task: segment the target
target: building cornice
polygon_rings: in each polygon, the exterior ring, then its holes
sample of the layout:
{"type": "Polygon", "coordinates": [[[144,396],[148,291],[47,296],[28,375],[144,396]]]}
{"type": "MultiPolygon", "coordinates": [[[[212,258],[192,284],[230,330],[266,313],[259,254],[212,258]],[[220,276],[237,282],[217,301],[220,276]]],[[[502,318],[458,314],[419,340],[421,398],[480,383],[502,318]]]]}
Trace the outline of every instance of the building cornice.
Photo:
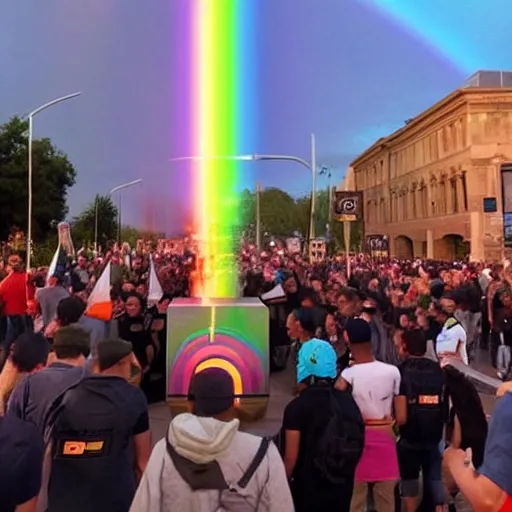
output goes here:
{"type": "Polygon", "coordinates": [[[356,169],[380,154],[383,150],[387,149],[391,151],[397,146],[412,138],[419,133],[425,132],[425,128],[434,125],[441,120],[452,114],[457,110],[469,104],[488,104],[508,102],[512,103],[512,88],[493,88],[489,89],[485,88],[467,88],[456,90],[414,118],[401,128],[388,136],[380,139],[371,146],[354,160],[349,164],[356,169]]]}

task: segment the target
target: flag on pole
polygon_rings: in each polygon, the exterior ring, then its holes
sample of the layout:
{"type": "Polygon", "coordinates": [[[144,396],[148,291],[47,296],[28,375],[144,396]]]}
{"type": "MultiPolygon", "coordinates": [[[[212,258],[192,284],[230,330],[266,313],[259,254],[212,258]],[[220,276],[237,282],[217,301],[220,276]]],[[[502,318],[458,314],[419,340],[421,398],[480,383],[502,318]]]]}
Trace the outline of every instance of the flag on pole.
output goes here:
{"type": "Polygon", "coordinates": [[[48,285],[49,279],[53,277],[58,277],[63,278],[65,274],[67,265],[67,255],[65,249],[59,244],[48,269],[46,280],[46,285],[48,285]]]}
{"type": "Polygon", "coordinates": [[[148,297],[147,302],[150,307],[156,304],[162,298],[163,294],[163,289],[159,280],[158,277],[155,266],[154,261],[150,253],[149,262],[149,267],[148,290],[148,297]]]}
{"type": "Polygon", "coordinates": [[[113,307],[110,294],[111,262],[109,261],[103,271],[96,283],[88,299],[85,315],[88,317],[104,321],[110,321],[112,317],[113,307]]]}

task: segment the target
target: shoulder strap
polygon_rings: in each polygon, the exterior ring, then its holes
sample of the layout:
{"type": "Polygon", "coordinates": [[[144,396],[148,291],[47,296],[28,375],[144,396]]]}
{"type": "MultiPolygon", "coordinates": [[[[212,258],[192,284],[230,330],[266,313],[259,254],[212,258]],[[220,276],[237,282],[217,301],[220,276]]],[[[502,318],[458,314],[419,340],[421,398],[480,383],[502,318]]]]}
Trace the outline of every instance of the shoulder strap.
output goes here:
{"type": "Polygon", "coordinates": [[[237,485],[242,489],[246,487],[254,475],[267,453],[271,442],[272,441],[270,437],[264,437],[261,442],[259,448],[249,466],[239,481],[237,485]]]}

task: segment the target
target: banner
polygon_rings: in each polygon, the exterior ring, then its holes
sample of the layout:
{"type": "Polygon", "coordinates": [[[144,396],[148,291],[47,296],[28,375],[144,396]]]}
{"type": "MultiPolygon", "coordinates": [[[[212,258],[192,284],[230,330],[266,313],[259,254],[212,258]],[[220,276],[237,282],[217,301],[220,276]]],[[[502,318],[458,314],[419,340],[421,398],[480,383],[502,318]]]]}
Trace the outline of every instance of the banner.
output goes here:
{"type": "Polygon", "coordinates": [[[333,207],[333,216],[337,221],[344,222],[352,222],[362,219],[363,211],[363,196],[362,192],[350,191],[336,191],[334,196],[333,207]]]}
{"type": "Polygon", "coordinates": [[[286,239],[286,247],[288,254],[296,254],[301,252],[301,245],[300,238],[296,237],[290,237],[286,239]]]}
{"type": "Polygon", "coordinates": [[[389,257],[389,243],[387,235],[368,235],[366,238],[367,249],[371,256],[375,258],[385,258],[389,257]]]}

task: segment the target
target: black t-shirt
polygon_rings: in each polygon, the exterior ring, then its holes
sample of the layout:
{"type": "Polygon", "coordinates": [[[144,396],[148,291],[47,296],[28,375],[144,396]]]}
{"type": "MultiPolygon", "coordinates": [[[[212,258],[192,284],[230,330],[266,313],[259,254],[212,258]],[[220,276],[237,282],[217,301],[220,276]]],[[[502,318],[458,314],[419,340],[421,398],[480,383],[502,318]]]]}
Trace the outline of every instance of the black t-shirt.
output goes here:
{"type": "MultiPolygon", "coordinates": [[[[350,506],[350,497],[352,493],[352,485],[334,485],[321,478],[312,461],[316,451],[316,447],[331,416],[330,394],[331,386],[318,384],[308,387],[297,397],[286,406],[283,419],[283,430],[300,431],[300,442],[299,455],[293,474],[292,491],[297,512],[301,511],[320,510],[324,512],[348,510],[350,506]]],[[[333,390],[342,412],[354,421],[362,421],[361,414],[357,405],[350,393],[338,390],[333,390]]]]}
{"type": "Polygon", "coordinates": [[[132,343],[134,353],[139,363],[143,369],[148,365],[148,360],[146,351],[147,347],[152,346],[153,342],[150,331],[148,331],[144,317],[131,318],[126,315],[118,321],[118,333],[120,338],[124,340],[132,343]]]}
{"type": "MultiPolygon", "coordinates": [[[[55,422],[55,431],[60,432],[59,427],[66,429],[71,422],[79,431],[65,432],[64,438],[73,441],[78,434],[77,440],[90,439],[94,442],[104,440],[104,454],[76,457],[65,457],[65,453],[55,445],[51,479],[49,490],[49,512],[65,510],[76,512],[124,512],[128,511],[136,489],[132,443],[132,436],[149,431],[149,421],[146,399],[141,390],[120,377],[108,376],[93,376],[82,380],[78,385],[67,392],[64,397],[63,421],[58,418],[55,422]],[[109,398],[112,403],[107,417],[88,414],[90,408],[85,405],[91,402],[91,394],[109,398]]],[[[58,443],[54,437],[54,444],[58,443]]]]}
{"type": "Polygon", "coordinates": [[[24,421],[8,413],[5,417],[0,417],[0,512],[14,512],[17,506],[27,502],[37,496],[40,490],[42,475],[42,468],[44,449],[43,439],[36,426],[31,423],[24,421]]]}

